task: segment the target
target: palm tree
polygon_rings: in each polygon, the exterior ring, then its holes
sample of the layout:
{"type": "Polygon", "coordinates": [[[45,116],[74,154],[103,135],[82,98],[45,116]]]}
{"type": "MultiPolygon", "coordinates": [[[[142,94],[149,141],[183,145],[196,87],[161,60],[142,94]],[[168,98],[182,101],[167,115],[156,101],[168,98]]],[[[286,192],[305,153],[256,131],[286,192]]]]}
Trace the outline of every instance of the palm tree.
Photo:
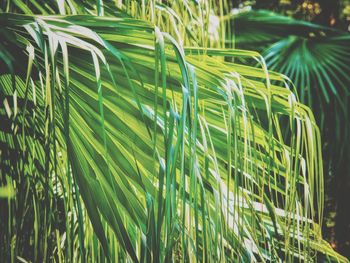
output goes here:
{"type": "Polygon", "coordinates": [[[169,4],[152,1],[141,4],[131,1],[116,4],[112,1],[60,1],[48,3],[39,0],[23,1],[6,1],[2,6],[0,56],[2,61],[0,75],[1,104],[0,153],[1,189],[6,189],[6,198],[0,202],[1,255],[6,261],[111,262],[226,261],[294,261],[333,260],[347,262],[345,258],[339,255],[322,239],[321,230],[323,207],[323,180],[320,135],[311,110],[299,102],[291,90],[292,83],[282,75],[268,70],[261,56],[253,51],[207,47],[210,35],[193,24],[190,32],[186,18],[209,26],[208,17],[210,6],[186,2],[169,4]],[[245,61],[256,60],[260,66],[252,67],[245,61]],[[183,22],[178,28],[176,20],[183,22]]]}
{"type": "Polygon", "coordinates": [[[328,211],[326,215],[331,224],[335,221],[336,227],[336,235],[339,240],[339,248],[345,253],[349,253],[349,248],[346,244],[346,237],[349,238],[349,231],[344,231],[347,227],[349,220],[346,212],[347,200],[349,196],[350,168],[348,161],[350,157],[350,149],[349,145],[350,131],[348,111],[350,100],[350,79],[348,75],[350,71],[350,59],[347,55],[350,51],[350,37],[348,33],[302,21],[298,21],[266,11],[252,11],[239,14],[233,17],[235,28],[235,36],[236,46],[248,48],[261,52],[269,68],[280,72],[292,79],[297,88],[296,93],[300,96],[300,101],[312,108],[321,131],[324,167],[326,174],[326,203],[328,211]],[[333,213],[338,216],[334,219],[329,216],[333,213]]]}

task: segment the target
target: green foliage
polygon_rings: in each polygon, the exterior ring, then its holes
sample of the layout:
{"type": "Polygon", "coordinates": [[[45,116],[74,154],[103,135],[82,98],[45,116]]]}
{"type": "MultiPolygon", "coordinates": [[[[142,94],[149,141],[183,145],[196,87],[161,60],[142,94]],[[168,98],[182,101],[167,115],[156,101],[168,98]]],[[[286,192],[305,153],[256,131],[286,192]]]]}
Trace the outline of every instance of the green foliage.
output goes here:
{"type": "Polygon", "coordinates": [[[269,68],[282,73],[289,77],[296,84],[296,94],[299,94],[300,100],[312,108],[321,131],[324,169],[327,173],[325,177],[326,209],[326,237],[337,245],[338,250],[349,255],[349,242],[350,232],[343,230],[348,228],[349,218],[344,211],[348,204],[349,180],[350,167],[349,163],[350,153],[349,140],[350,136],[349,115],[350,94],[349,90],[350,84],[349,74],[350,70],[350,59],[348,55],[350,51],[350,36],[348,32],[344,32],[302,21],[298,21],[269,12],[264,11],[240,13],[232,20],[235,27],[235,38],[237,47],[248,48],[261,52],[264,57],[269,68]]]}
{"type": "MultiPolygon", "coordinates": [[[[209,34],[198,29],[190,34],[185,19],[180,27],[166,22],[178,11],[174,7],[152,2],[144,6],[131,0],[115,6],[113,2],[100,2],[59,1],[51,6],[36,0],[25,2],[11,0],[3,10],[26,14],[0,13],[1,63],[0,85],[2,126],[0,131],[1,185],[13,184],[16,194],[14,199],[0,199],[1,256],[11,263],[19,260],[71,262],[128,261],[143,262],[196,261],[214,262],[237,261],[304,261],[331,260],[347,262],[322,239],[321,226],[323,203],[323,179],[320,134],[310,109],[300,103],[289,89],[293,85],[282,75],[268,71],[264,60],[257,52],[233,49],[207,48],[209,34]],[[238,61],[255,60],[260,64],[256,68],[238,61]],[[181,44],[195,43],[199,45],[183,48],[181,44]],[[288,127],[288,137],[283,131],[288,127]],[[175,38],[170,35],[177,31],[175,38]]],[[[184,1],[194,18],[200,19],[203,10],[195,3],[184,1]]]]}
{"type": "Polygon", "coordinates": [[[347,55],[350,51],[350,35],[346,33],[307,22],[295,20],[266,11],[253,11],[240,14],[234,18],[235,32],[235,39],[237,47],[249,48],[261,52],[269,68],[282,73],[292,79],[297,88],[296,92],[299,96],[301,101],[311,107],[316,114],[323,135],[323,139],[328,145],[327,159],[331,162],[339,162],[343,157],[350,130],[347,120],[350,94],[349,90],[350,80],[348,72],[350,71],[350,59],[347,55]],[[330,127],[334,128],[331,132],[330,127]]]}

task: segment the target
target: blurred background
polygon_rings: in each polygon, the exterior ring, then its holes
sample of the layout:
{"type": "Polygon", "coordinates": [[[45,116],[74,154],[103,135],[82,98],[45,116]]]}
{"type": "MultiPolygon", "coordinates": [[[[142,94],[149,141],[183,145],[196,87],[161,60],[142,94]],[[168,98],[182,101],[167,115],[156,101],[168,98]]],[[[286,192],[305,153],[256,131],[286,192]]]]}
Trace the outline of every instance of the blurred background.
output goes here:
{"type": "Polygon", "coordinates": [[[239,0],[232,3],[234,8],[244,8],[249,7],[257,10],[262,9],[270,10],[293,18],[313,22],[325,26],[337,28],[346,31],[350,31],[350,0],[266,0],[244,1],[239,0]]]}
{"type": "Polygon", "coordinates": [[[283,73],[289,77],[295,85],[299,99],[312,108],[314,114],[322,136],[322,143],[325,186],[325,206],[323,228],[324,237],[330,242],[331,246],[344,255],[350,258],[350,176],[349,117],[350,63],[349,54],[350,40],[349,36],[350,26],[350,0],[271,0],[237,1],[230,1],[233,18],[231,21],[234,32],[231,39],[225,42],[234,44],[236,48],[257,50],[262,53],[270,69],[283,73]]]}

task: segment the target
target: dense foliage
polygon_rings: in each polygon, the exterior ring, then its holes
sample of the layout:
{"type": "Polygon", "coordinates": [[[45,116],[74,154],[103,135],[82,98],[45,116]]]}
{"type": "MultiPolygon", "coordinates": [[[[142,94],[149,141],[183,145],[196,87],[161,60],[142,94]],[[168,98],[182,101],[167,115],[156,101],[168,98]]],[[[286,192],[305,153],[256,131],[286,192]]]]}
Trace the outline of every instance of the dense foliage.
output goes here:
{"type": "Polygon", "coordinates": [[[0,54],[0,115],[2,124],[0,128],[0,199],[0,256],[8,262],[22,261],[95,262],[113,261],[158,262],[181,261],[229,262],[292,261],[348,261],[333,250],[322,238],[321,229],[323,213],[323,171],[320,134],[311,110],[298,101],[292,82],[283,75],[268,70],[264,59],[257,52],[226,48],[226,31],[231,20],[215,19],[217,13],[223,18],[227,3],[223,1],[197,1],[166,2],[156,1],[73,1],[9,0],[2,3],[0,54]]]}
{"type": "MultiPolygon", "coordinates": [[[[325,173],[325,222],[324,226],[326,237],[338,250],[350,257],[350,214],[346,212],[350,195],[350,153],[349,140],[350,136],[349,115],[350,94],[349,90],[350,84],[349,74],[350,70],[350,36],[348,32],[349,20],[350,1],[288,1],[291,3],[274,3],[272,9],[292,16],[314,21],[315,23],[294,20],[290,18],[261,10],[259,11],[241,12],[233,17],[236,47],[255,50],[261,52],[269,68],[284,74],[292,80],[296,87],[301,102],[311,107],[321,131],[324,169],[325,173]]],[[[264,1],[265,5],[273,1],[264,1]]],[[[254,7],[260,6],[257,1],[254,7]]]]}

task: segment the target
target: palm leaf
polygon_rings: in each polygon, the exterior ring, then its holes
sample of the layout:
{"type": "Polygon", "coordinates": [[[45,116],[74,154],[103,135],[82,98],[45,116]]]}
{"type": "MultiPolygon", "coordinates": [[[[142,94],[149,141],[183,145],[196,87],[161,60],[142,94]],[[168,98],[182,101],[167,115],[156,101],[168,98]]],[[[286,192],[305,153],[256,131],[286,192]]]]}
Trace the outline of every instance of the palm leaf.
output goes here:
{"type": "Polygon", "coordinates": [[[325,151],[330,162],[339,162],[346,156],[344,152],[347,141],[349,130],[347,123],[349,99],[349,89],[350,79],[348,75],[350,62],[348,54],[350,50],[350,35],[334,29],[321,26],[304,21],[300,21],[265,11],[253,11],[239,14],[234,19],[236,37],[235,39],[237,47],[248,48],[261,52],[269,68],[282,73],[289,77],[297,87],[297,92],[302,102],[313,108],[317,115],[317,120],[329,149],[325,151]]]}
{"type": "MultiPolygon", "coordinates": [[[[2,162],[1,173],[10,175],[18,185],[17,191],[24,188],[33,198],[32,208],[35,214],[33,255],[25,251],[21,240],[11,242],[13,229],[21,227],[21,219],[13,217],[4,240],[4,251],[17,250],[16,256],[26,254],[35,261],[45,261],[48,257],[78,261],[103,261],[104,255],[113,260],[142,262],[157,261],[228,261],[319,260],[327,258],[346,262],[346,259],[337,254],[322,239],[320,228],[323,199],[322,163],[319,132],[310,109],[299,103],[291,91],[284,87],[291,84],[281,75],[268,71],[259,54],[253,51],[192,48],[183,49],[171,36],[146,22],[125,16],[101,17],[90,15],[55,16],[0,14],[2,57],[5,63],[0,78],[3,106],[1,113],[10,126],[0,131],[2,162]],[[50,231],[60,217],[56,212],[51,216],[36,214],[41,209],[54,210],[56,204],[64,203],[66,223],[62,232],[55,227],[56,241],[51,238],[50,231]],[[260,68],[238,63],[226,62],[221,58],[252,59],[259,61],[260,68]],[[291,136],[283,136],[282,126],[287,120],[291,136]],[[19,157],[14,161],[4,153],[12,151],[19,157]],[[51,255],[46,254],[47,245],[55,252],[51,255]],[[46,233],[38,240],[39,229],[46,233]],[[34,195],[44,193],[43,201],[34,195]],[[19,50],[22,59],[14,59],[19,50]],[[98,238],[101,246],[95,245],[98,238]]],[[[5,209],[16,210],[16,202],[5,209]]]]}

